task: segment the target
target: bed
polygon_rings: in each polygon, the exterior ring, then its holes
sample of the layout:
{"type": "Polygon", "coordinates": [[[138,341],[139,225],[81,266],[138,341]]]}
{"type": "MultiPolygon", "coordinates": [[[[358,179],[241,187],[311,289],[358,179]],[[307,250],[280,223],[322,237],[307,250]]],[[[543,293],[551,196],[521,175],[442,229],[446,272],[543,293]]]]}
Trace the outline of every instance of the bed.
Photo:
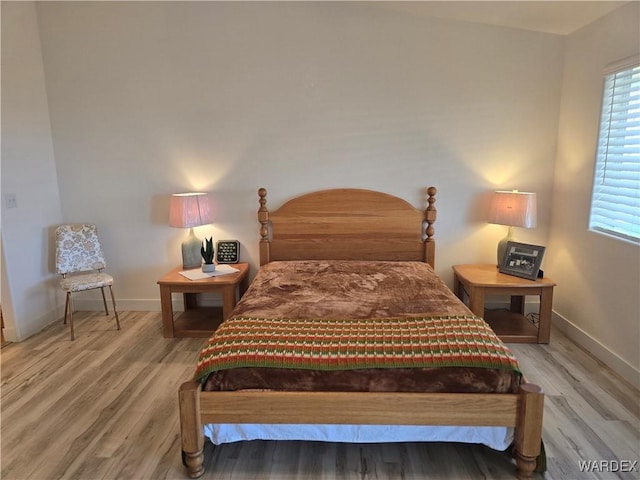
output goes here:
{"type": "Polygon", "coordinates": [[[237,438],[211,429],[219,426],[280,428],[286,432],[310,429],[322,436],[285,437],[337,441],[368,441],[381,438],[380,428],[386,429],[385,440],[404,441],[449,439],[489,444],[472,436],[478,431],[512,429],[518,477],[531,477],[541,450],[543,395],[539,387],[527,382],[502,342],[449,291],[433,270],[435,255],[434,233],[436,188],[426,189],[426,209],[419,210],[398,197],[368,190],[338,189],[319,191],[289,200],[276,210],[268,211],[266,189],[259,189],[260,271],[232,314],[215,335],[217,340],[202,350],[195,379],[182,383],[179,392],[182,452],[188,476],[195,479],[203,474],[205,436],[222,435],[214,444],[245,438],[280,438],[279,433],[271,437],[263,430],[255,437],[243,432],[237,438]],[[368,356],[358,353],[343,361],[352,361],[347,371],[332,368],[334,358],[326,354],[326,336],[320,335],[320,320],[342,331],[356,331],[355,338],[367,338],[368,330],[394,329],[419,328],[427,337],[413,337],[412,345],[438,344],[435,338],[454,337],[459,330],[466,346],[469,336],[477,337],[487,369],[478,369],[476,363],[460,363],[461,354],[449,355],[440,363],[425,365],[419,353],[407,355],[406,345],[392,347],[397,354],[368,356]],[[291,360],[291,352],[278,358],[281,346],[265,346],[270,340],[249,348],[258,349],[271,348],[268,365],[244,363],[255,351],[242,351],[248,339],[273,338],[253,331],[268,324],[271,331],[299,332],[306,339],[320,337],[322,363],[307,364],[307,353],[291,360]],[[316,288],[335,288],[359,299],[355,302],[322,302],[322,297],[332,298],[333,292],[318,294],[316,288]],[[389,287],[388,277],[395,284],[405,284],[402,301],[393,301],[400,294],[389,287]],[[219,345],[226,344],[225,368],[220,368],[219,345]],[[430,281],[403,281],[410,271],[430,281]]]}

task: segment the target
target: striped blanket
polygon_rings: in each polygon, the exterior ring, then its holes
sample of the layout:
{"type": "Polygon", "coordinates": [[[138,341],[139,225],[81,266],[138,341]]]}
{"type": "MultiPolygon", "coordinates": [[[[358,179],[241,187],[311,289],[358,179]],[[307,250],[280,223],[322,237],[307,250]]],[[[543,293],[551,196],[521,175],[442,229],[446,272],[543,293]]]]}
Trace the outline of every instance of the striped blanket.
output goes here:
{"type": "Polygon", "coordinates": [[[436,316],[409,318],[339,319],[300,319],[233,317],[222,324],[201,351],[195,375],[196,380],[203,382],[212,371],[244,367],[259,367],[322,370],[347,370],[368,368],[447,367],[473,367],[511,370],[520,373],[516,359],[511,352],[480,317],[467,316],[436,316]]]}

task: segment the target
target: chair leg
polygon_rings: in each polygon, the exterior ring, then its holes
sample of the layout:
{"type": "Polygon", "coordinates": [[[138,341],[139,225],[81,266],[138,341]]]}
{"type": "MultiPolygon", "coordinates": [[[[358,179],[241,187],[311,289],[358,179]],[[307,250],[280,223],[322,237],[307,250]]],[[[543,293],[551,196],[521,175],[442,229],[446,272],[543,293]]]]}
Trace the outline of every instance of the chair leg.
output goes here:
{"type": "Polygon", "coordinates": [[[70,299],[70,292],[66,292],[65,308],[63,324],[66,325],[67,321],[67,317],[70,299]]]}
{"type": "Polygon", "coordinates": [[[117,311],[115,299],[112,287],[113,286],[109,285],[112,301],[115,317],[116,318],[117,330],[120,330],[120,325],[118,313],[117,311]]]}
{"type": "Polygon", "coordinates": [[[109,314],[107,305],[106,298],[104,290],[104,287],[102,287],[101,290],[103,301],[104,306],[105,310],[105,314],[108,316],[109,314]]]}
{"type": "Polygon", "coordinates": [[[72,342],[75,338],[74,334],[73,317],[73,306],[71,292],[67,292],[67,301],[69,309],[69,319],[70,331],[70,335],[72,342]]]}

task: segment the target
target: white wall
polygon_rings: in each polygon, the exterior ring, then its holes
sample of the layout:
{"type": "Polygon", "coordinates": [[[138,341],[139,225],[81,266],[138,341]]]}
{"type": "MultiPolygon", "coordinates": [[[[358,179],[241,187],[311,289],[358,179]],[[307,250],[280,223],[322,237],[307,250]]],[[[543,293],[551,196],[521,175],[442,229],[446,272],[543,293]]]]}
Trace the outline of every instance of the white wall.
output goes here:
{"type": "Polygon", "coordinates": [[[640,53],[640,17],[638,1],[629,4],[573,34],[567,38],[555,180],[551,232],[546,263],[558,283],[554,303],[558,324],[576,340],[624,375],[637,386],[640,386],[640,300],[640,248],[633,244],[587,231],[602,96],[603,70],[610,63],[640,53]]]}
{"type": "Polygon", "coordinates": [[[40,330],[43,326],[59,317],[61,298],[54,270],[52,243],[52,225],[60,223],[62,218],[54,158],[44,75],[35,6],[30,2],[2,2],[2,53],[1,57],[2,79],[2,141],[1,145],[2,163],[2,308],[6,327],[5,336],[10,340],[22,339],[40,330]],[[4,195],[9,193],[16,194],[17,208],[5,208],[4,195]]]}
{"type": "Polygon", "coordinates": [[[99,224],[122,308],[150,308],[158,304],[157,278],[180,261],[179,243],[186,233],[167,226],[168,194],[192,189],[212,191],[217,207],[217,223],[198,232],[242,241],[242,259],[257,265],[258,225],[256,219],[258,187],[267,186],[272,207],[295,194],[330,187],[350,186],[377,189],[396,194],[419,206],[424,202],[423,189],[432,184],[440,188],[437,269],[450,282],[452,263],[494,261],[495,245],[506,229],[484,223],[483,194],[499,186],[539,192],[540,227],[518,233],[520,239],[545,245],[548,233],[564,41],[562,37],[437,19],[418,18],[357,2],[336,3],[102,2],[40,2],[38,12],[62,207],[66,221],[92,220],[99,224]]]}

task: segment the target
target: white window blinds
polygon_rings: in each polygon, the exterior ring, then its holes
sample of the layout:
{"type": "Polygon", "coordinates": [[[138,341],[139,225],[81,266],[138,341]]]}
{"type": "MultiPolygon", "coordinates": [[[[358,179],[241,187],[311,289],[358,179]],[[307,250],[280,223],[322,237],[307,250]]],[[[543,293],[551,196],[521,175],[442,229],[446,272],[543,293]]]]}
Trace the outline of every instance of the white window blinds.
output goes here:
{"type": "Polygon", "coordinates": [[[628,65],[622,69],[605,75],[602,111],[595,169],[589,229],[640,243],[640,64],[630,67],[628,65]]]}

